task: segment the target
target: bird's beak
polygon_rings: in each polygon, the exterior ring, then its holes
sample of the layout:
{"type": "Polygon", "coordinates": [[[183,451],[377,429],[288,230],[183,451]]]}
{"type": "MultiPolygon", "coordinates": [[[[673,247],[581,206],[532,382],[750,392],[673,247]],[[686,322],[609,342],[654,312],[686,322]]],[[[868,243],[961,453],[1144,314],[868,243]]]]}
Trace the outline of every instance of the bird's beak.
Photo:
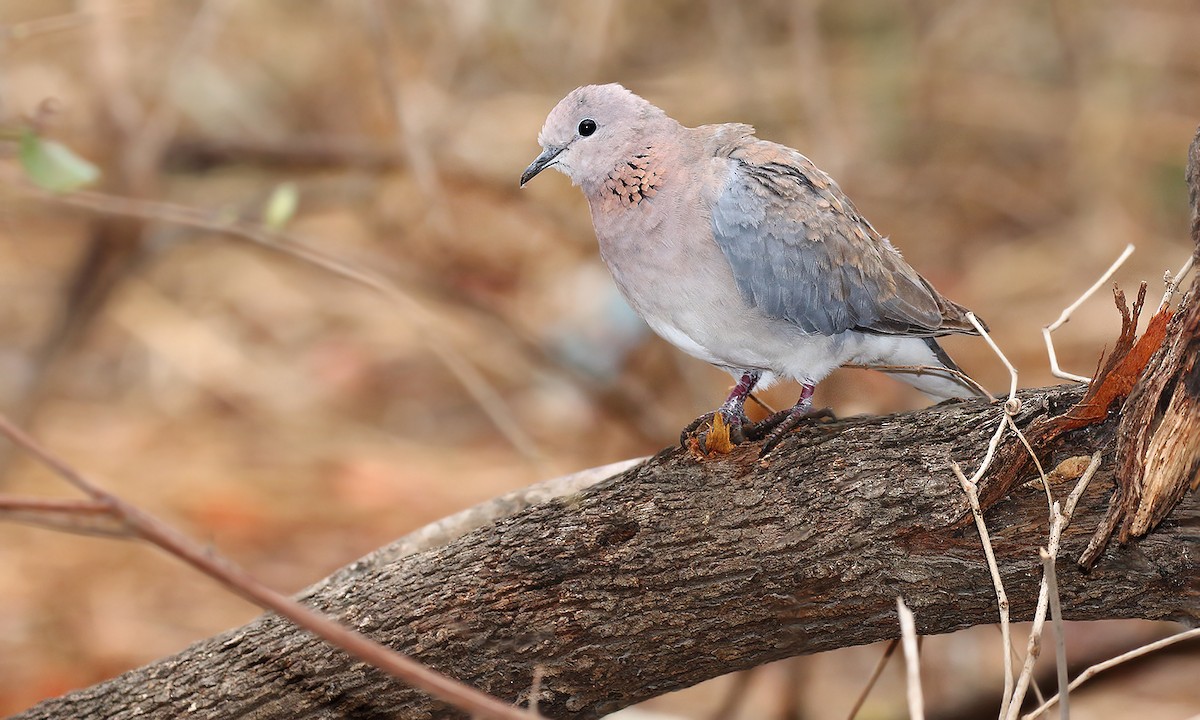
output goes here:
{"type": "Polygon", "coordinates": [[[549,146],[525,169],[520,178],[520,186],[523,187],[526,183],[543,170],[552,165],[556,157],[566,149],[565,146],[561,147],[549,146]]]}

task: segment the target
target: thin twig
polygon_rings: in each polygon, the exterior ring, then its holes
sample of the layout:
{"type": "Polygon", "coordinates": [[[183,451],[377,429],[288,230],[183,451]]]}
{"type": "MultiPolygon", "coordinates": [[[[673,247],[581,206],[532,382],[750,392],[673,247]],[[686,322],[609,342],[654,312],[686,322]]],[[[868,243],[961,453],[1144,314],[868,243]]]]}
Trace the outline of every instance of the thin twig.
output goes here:
{"type": "Polygon", "coordinates": [[[111,509],[107,504],[87,499],[32,498],[0,495],[0,520],[22,523],[45,528],[84,535],[114,538],[127,538],[132,537],[129,528],[112,516],[111,509]]]}
{"type": "Polygon", "coordinates": [[[129,141],[144,116],[143,108],[131,88],[129,65],[129,51],[132,45],[126,38],[117,10],[121,5],[110,0],[84,0],[79,4],[84,13],[93,19],[89,60],[86,66],[97,86],[102,103],[102,114],[116,132],[120,142],[129,141]]]}
{"type": "Polygon", "coordinates": [[[41,461],[70,484],[84,493],[97,504],[107,506],[112,516],[129,528],[130,535],[148,541],[216,580],[243,598],[265,609],[270,610],[367,663],[472,715],[507,720],[529,720],[537,715],[510,705],[421,664],[412,658],[397,652],[267,587],[229,560],[194,542],[166,523],[101,488],[23,431],[10,423],[6,416],[0,415],[0,433],[41,461]]]}
{"type": "Polygon", "coordinates": [[[1007,713],[1007,706],[1014,689],[1014,678],[1011,657],[1012,648],[1010,632],[1009,615],[1010,606],[1002,581],[978,498],[977,486],[967,479],[957,462],[952,462],[951,466],[968,498],[983,548],[993,583],[998,605],[1003,648],[1004,672],[1004,692],[1000,714],[1003,718],[1007,713]]]}
{"type": "MultiPolygon", "coordinates": [[[[1053,502],[1050,511],[1050,529],[1047,547],[1039,550],[1044,569],[1034,621],[1030,633],[1026,658],[1018,683],[1008,707],[1008,713],[1002,717],[1013,720],[1021,707],[1027,685],[1032,677],[1033,666],[1040,651],[1041,636],[1047,607],[1049,605],[1056,634],[1056,661],[1060,695],[1067,686],[1067,666],[1064,635],[1055,569],[1061,534],[1070,521],[1079,499],[1099,467],[1102,456],[1101,452],[1096,452],[1068,497],[1065,512],[1060,509],[1059,503],[1053,502]]],[[[1064,720],[1068,717],[1064,700],[1064,720]]]]}
{"type": "MultiPolygon", "coordinates": [[[[1040,653],[1042,632],[1050,600],[1050,578],[1044,573],[1040,586],[1038,599],[1026,650],[1026,657],[1004,720],[1015,720],[1021,708],[1032,674],[1034,665],[1040,653]]],[[[1066,512],[1061,512],[1057,502],[1052,506],[1048,541],[1045,552],[1056,558],[1059,550],[1062,533],[1068,523],[1077,503],[1083,492],[1098,468],[1101,455],[1096,452],[1091,462],[1068,497],[1066,512]]]]}
{"type": "Polygon", "coordinates": [[[923,700],[920,676],[918,648],[914,617],[912,613],[898,595],[897,600],[897,607],[902,637],[903,650],[906,666],[907,697],[910,716],[910,720],[924,720],[923,700]]]}
{"type": "MultiPolygon", "coordinates": [[[[1200,628],[1194,628],[1148,644],[1099,663],[1090,666],[1069,684],[1068,691],[1073,691],[1099,673],[1126,662],[1178,643],[1195,638],[1200,638],[1200,628]]],[[[1023,716],[1021,720],[1034,720],[1044,714],[1048,709],[1059,701],[1059,695],[1055,695],[1033,711],[1023,716]]]]}
{"type": "Polygon", "coordinates": [[[1071,493],[1069,494],[1062,512],[1065,523],[1069,523],[1077,506],[1078,502],[1088,485],[1100,466],[1102,457],[1102,451],[1097,451],[1092,456],[1088,466],[1080,477],[1071,493]]]}
{"type": "MultiPolygon", "coordinates": [[[[968,497],[984,549],[995,590],[1001,621],[1001,628],[1004,659],[1004,673],[1005,685],[1000,717],[1004,718],[1011,714],[1010,702],[1015,693],[1011,656],[1014,651],[1011,641],[1009,619],[1009,604],[998,569],[979,503],[977,490],[979,481],[991,465],[1006,426],[1011,427],[1018,435],[1037,463],[1037,458],[1012,418],[1020,411],[1021,404],[1016,395],[1019,373],[973,313],[968,312],[966,316],[1008,371],[1010,378],[1009,391],[1000,419],[990,440],[984,457],[975,472],[969,480],[956,462],[951,465],[968,497]]],[[[1043,472],[1042,478],[1049,499],[1049,488],[1043,472]]]]}
{"type": "Polygon", "coordinates": [[[180,111],[167,89],[178,84],[184,70],[207,51],[223,26],[233,6],[232,0],[206,0],[200,4],[186,32],[176,45],[166,73],[158,92],[157,104],[145,113],[144,117],[121,160],[126,176],[134,188],[145,188],[149,186],[178,127],[180,111]]]}
{"type": "Polygon", "coordinates": [[[1090,382],[1090,378],[1070,373],[1062,370],[1059,365],[1051,337],[1052,333],[1064,324],[1069,321],[1070,315],[1104,284],[1108,281],[1134,250],[1134,244],[1128,244],[1122,253],[1106,272],[1074,302],[1062,311],[1058,319],[1043,328],[1042,332],[1047,349],[1052,374],[1059,378],[1086,384],[1090,382]]]}
{"type": "MultiPolygon", "coordinates": [[[[1060,720],[1069,720],[1069,696],[1067,689],[1069,684],[1067,672],[1067,661],[1064,630],[1055,566],[1057,558],[1043,548],[1039,550],[1047,585],[1052,622],[1055,632],[1055,643],[1056,671],[1058,683],[1059,694],[1062,698],[1060,705],[1060,720]]],[[[1058,512],[1058,507],[1056,503],[1053,511],[1058,512]]]]}
{"type": "MultiPolygon", "coordinates": [[[[968,312],[966,316],[969,322],[973,325],[989,346],[1004,364],[1010,375],[1010,386],[1008,398],[1006,402],[1010,403],[1016,401],[1016,397],[1018,374],[1015,368],[991,337],[987,330],[972,312],[968,312]]],[[[1018,410],[1014,409],[1009,414],[1014,414],[1018,410]]]]}
{"type": "Polygon", "coordinates": [[[436,169],[436,164],[427,143],[420,135],[414,115],[410,108],[418,105],[414,103],[405,103],[404,88],[395,70],[401,65],[399,57],[399,44],[394,35],[389,11],[390,5],[379,0],[363,0],[367,34],[375,61],[381,88],[393,122],[397,144],[403,151],[412,173],[418,180],[417,184],[428,203],[434,220],[441,229],[448,230],[452,218],[446,206],[446,196],[436,169]]]}
{"type": "Polygon", "coordinates": [[[969,387],[982,397],[986,397],[989,401],[993,402],[997,399],[984,387],[964,372],[950,368],[928,365],[893,365],[871,364],[848,364],[841,366],[847,368],[875,370],[884,372],[902,374],[906,373],[920,375],[924,374],[937,375],[952,378],[969,387]]]}
{"type": "Polygon", "coordinates": [[[1010,375],[1010,385],[1009,394],[1003,406],[1003,413],[988,445],[985,455],[978,468],[969,480],[972,484],[977,485],[990,466],[1009,418],[1019,412],[1021,406],[1020,401],[1016,396],[1016,390],[1018,378],[1017,371],[972,312],[968,312],[967,317],[985,340],[989,346],[1005,366],[1010,375]]]}
{"type": "MultiPolygon", "coordinates": [[[[1004,720],[1014,720],[1019,712],[1037,659],[1040,655],[1041,639],[1045,618],[1048,608],[1048,585],[1044,576],[1041,583],[1035,612],[1027,644],[1025,662],[1016,683],[1016,687],[1008,705],[1008,712],[1004,720]]],[[[1049,544],[1053,551],[1057,553],[1058,538],[1061,528],[1060,523],[1061,515],[1052,519],[1049,544]]]]}
{"type": "Polygon", "coordinates": [[[993,459],[1009,417],[1020,410],[1020,402],[1016,395],[1018,375],[1016,370],[973,313],[968,312],[966,316],[983,337],[996,356],[1000,359],[1010,374],[1010,383],[1009,394],[1004,404],[1002,416],[990,440],[984,457],[976,471],[969,480],[972,484],[977,485],[990,466],[993,459]]]}
{"type": "Polygon", "coordinates": [[[973,484],[977,484],[984,474],[985,474],[993,459],[1006,425],[1006,420],[1007,416],[1005,415],[998,424],[990,440],[984,457],[980,465],[969,481],[973,484]]]}
{"type": "Polygon", "coordinates": [[[1048,509],[1052,507],[1054,502],[1049,481],[1040,460],[1024,434],[1017,426],[1011,415],[1006,415],[1006,421],[1010,428],[1017,436],[1020,442],[1022,443],[1033,462],[1038,472],[1041,484],[1044,490],[1046,496],[1048,509]]]}
{"type": "MultiPolygon", "coordinates": [[[[1062,720],[1070,720],[1070,692],[1067,677],[1067,636],[1062,624],[1062,608],[1058,593],[1058,575],[1054,568],[1058,560],[1056,555],[1042,550],[1042,566],[1050,599],[1050,620],[1054,623],[1055,641],[1055,668],[1058,679],[1058,696],[1062,697],[1062,702],[1058,706],[1058,717],[1062,720]]],[[[1061,513],[1056,502],[1051,509],[1051,517],[1057,516],[1062,518],[1062,526],[1066,527],[1075,511],[1075,507],[1100,465],[1101,452],[1097,451],[1092,455],[1092,459],[1067,498],[1067,509],[1061,513]]]]}
{"type": "Polygon", "coordinates": [[[864,687],[860,692],[849,712],[846,720],[855,720],[864,703],[878,680],[900,642],[900,639],[892,639],[887,645],[864,687]]]}
{"type": "MultiPolygon", "coordinates": [[[[1044,702],[1045,698],[1038,684],[1036,677],[1031,679],[1030,686],[1038,703],[1044,702]]],[[[1024,658],[1015,647],[1010,647],[1010,660],[1017,665],[1023,665],[1024,658]]],[[[999,633],[999,626],[994,626],[999,633]]]]}
{"type": "Polygon", "coordinates": [[[1195,255],[1189,255],[1187,259],[1178,272],[1173,275],[1168,272],[1164,278],[1166,286],[1164,294],[1159,309],[1167,306],[1177,291],[1180,284],[1189,272],[1193,269],[1195,261],[1195,255]]]}

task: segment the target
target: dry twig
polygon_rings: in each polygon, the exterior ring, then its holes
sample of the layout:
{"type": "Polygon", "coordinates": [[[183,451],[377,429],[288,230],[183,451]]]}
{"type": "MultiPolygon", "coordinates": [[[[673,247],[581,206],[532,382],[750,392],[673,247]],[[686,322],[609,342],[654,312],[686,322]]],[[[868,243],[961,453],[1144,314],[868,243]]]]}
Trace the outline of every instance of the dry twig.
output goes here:
{"type": "MultiPolygon", "coordinates": [[[[1044,620],[1045,602],[1051,603],[1059,644],[1060,681],[1065,685],[1065,679],[1060,676],[1066,671],[1065,647],[1062,643],[1062,624],[1053,564],[1057,556],[1059,538],[1079,498],[1099,465],[1100,453],[1095,454],[1090,465],[1069,497],[1067,513],[1060,513],[1058,504],[1053,501],[1048,479],[1032,447],[1012,418],[1019,409],[1019,403],[1006,402],[1004,416],[993,435],[981,466],[969,480],[957,463],[952,463],[952,468],[966,494],[981,538],[994,586],[1000,615],[1004,662],[1004,692],[1000,713],[1000,718],[1013,718],[1019,709],[1028,685],[1032,680],[1032,669],[1040,648],[1041,625],[1038,618],[1044,620]],[[1013,430],[1037,467],[1046,496],[1051,516],[1050,555],[1043,550],[1043,563],[1051,563],[1045,573],[1036,616],[1020,680],[1014,685],[1011,660],[1013,652],[1009,631],[1008,612],[1009,605],[991,545],[978,496],[978,482],[993,461],[995,449],[1007,424],[1013,430]]],[[[1010,371],[1011,399],[1015,396],[1017,372],[984,329],[973,316],[969,316],[990,346],[1010,371]]]]}
{"type": "Polygon", "coordinates": [[[1042,333],[1047,349],[1052,374],[1056,377],[1086,384],[1091,382],[1091,378],[1073,374],[1062,370],[1059,366],[1051,335],[1056,330],[1069,321],[1071,314],[1098,290],[1117,270],[1134,251],[1134,245],[1129,244],[1117,259],[1100,277],[1094,284],[1090,287],[1074,302],[1065,308],[1057,319],[1050,324],[1043,327],[1042,333]]]}
{"type": "Polygon", "coordinates": [[[1014,689],[1014,679],[1011,659],[1012,651],[1009,618],[1009,602],[1005,592],[987,529],[979,503],[976,484],[967,479],[958,463],[953,463],[952,468],[968,498],[987,561],[998,603],[1004,660],[1004,692],[1000,714],[1003,718],[1007,713],[1007,706],[1014,689]]]}
{"type": "Polygon", "coordinates": [[[1137,321],[1144,302],[1145,286],[1143,282],[1133,306],[1127,306],[1124,294],[1118,289],[1114,291],[1114,298],[1122,319],[1121,332],[1112,350],[1100,367],[1082,399],[1063,414],[1039,418],[1025,428],[1025,442],[1005,446],[999,450],[997,467],[981,490],[980,501],[985,510],[1007,494],[1009,490],[1024,478],[1031,465],[1030,457],[1046,455],[1068,432],[1104,422],[1109,416],[1110,408],[1124,401],[1140,378],[1149,360],[1165,338],[1170,313],[1160,312],[1153,317],[1140,338],[1136,334],[1137,321]]]}
{"type": "MultiPolygon", "coordinates": [[[[1194,628],[1143,646],[1089,667],[1068,685],[1068,691],[1073,691],[1099,673],[1130,660],[1141,657],[1161,649],[1181,642],[1200,637],[1200,628],[1194,628]]],[[[1022,716],[1022,720],[1034,720],[1044,714],[1048,709],[1059,701],[1060,695],[1055,695],[1040,706],[1026,715],[1022,716]]]]}
{"type": "MultiPolygon", "coordinates": [[[[1040,588],[1035,612],[1027,644],[1025,663],[1017,680],[1015,689],[1008,703],[1008,712],[1003,720],[1015,720],[1022,704],[1031,678],[1035,662],[1040,655],[1042,633],[1049,602],[1048,582],[1043,578],[1040,588]]],[[[1050,552],[1057,553],[1063,527],[1062,516],[1057,514],[1052,517],[1048,546],[1050,552]]]]}
{"type": "Polygon", "coordinates": [[[847,720],[855,720],[866,699],[877,682],[899,643],[899,638],[889,641],[866,684],[857,697],[848,714],[847,720]]]}
{"type": "Polygon", "coordinates": [[[912,613],[898,595],[897,600],[897,608],[902,637],[903,652],[906,664],[906,681],[909,712],[911,720],[923,720],[924,716],[923,696],[921,687],[918,648],[914,617],[912,613]]]}
{"type": "MultiPolygon", "coordinates": [[[[1058,603],[1057,588],[1051,573],[1045,573],[1040,586],[1037,604],[1026,650],[1026,658],[1004,720],[1016,720],[1032,677],[1033,667],[1040,653],[1042,633],[1046,614],[1051,602],[1058,603]],[[1051,600],[1052,592],[1055,597],[1051,600]]],[[[1051,507],[1050,530],[1046,548],[1041,551],[1043,555],[1049,557],[1051,563],[1057,558],[1062,534],[1069,522],[1078,501],[1100,464],[1100,453],[1097,452],[1069,496],[1064,510],[1060,511],[1060,507],[1057,502],[1051,507]]],[[[1065,658],[1061,658],[1060,672],[1065,672],[1065,658]]]]}
{"type": "MultiPolygon", "coordinates": [[[[1055,568],[1057,557],[1041,548],[1039,553],[1047,586],[1052,623],[1055,631],[1055,644],[1056,672],[1059,690],[1062,700],[1060,704],[1061,720],[1069,719],[1067,663],[1063,621],[1055,568]]],[[[1054,505],[1054,511],[1058,512],[1058,506],[1054,505]]]]}
{"type": "Polygon", "coordinates": [[[1164,276],[1165,287],[1164,295],[1160,303],[1160,310],[1169,304],[1182,281],[1190,272],[1193,269],[1196,257],[1195,255],[1189,255],[1186,261],[1176,273],[1172,275],[1169,271],[1164,276]]]}
{"type": "Polygon", "coordinates": [[[982,397],[986,397],[989,401],[993,402],[997,399],[984,387],[964,372],[939,366],[925,365],[888,365],[872,364],[868,365],[856,364],[847,364],[840,367],[860,369],[866,369],[899,374],[926,374],[943,376],[953,378],[968,386],[982,397]]]}

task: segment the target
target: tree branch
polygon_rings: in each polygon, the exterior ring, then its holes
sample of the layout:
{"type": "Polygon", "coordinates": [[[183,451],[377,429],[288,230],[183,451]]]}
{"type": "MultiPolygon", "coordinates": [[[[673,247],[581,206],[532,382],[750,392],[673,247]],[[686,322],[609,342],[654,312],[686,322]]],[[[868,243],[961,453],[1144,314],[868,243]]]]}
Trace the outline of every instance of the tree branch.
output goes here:
{"type": "MultiPolygon", "coordinates": [[[[739,447],[731,455],[699,460],[679,449],[665,451],[642,465],[577,493],[526,508],[436,547],[349,566],[303,595],[315,608],[450,675],[503,699],[525,702],[537,667],[543,669],[538,707],[547,717],[591,717],[728,672],[790,656],[898,637],[895,598],[902,595],[923,635],[994,622],[996,597],[975,529],[960,522],[970,510],[951,468],[952,459],[970,463],[982,456],[1000,407],[971,402],[943,405],[913,414],[851,419],[804,428],[788,437],[767,463],[757,460],[757,447],[739,447]]],[[[275,616],[266,616],[169,658],[30,709],[20,718],[121,717],[389,718],[454,717],[453,710],[328,647],[275,616]]],[[[1154,533],[1108,550],[1089,574],[1068,562],[1057,569],[1063,614],[1067,619],[1142,618],[1200,621],[1200,499],[1190,493],[1154,533]]],[[[990,537],[1015,621],[1032,616],[1041,568],[1037,551],[1048,535],[1046,500],[1042,489],[1019,487],[989,510],[990,537]]],[[[1101,517],[1113,486],[1109,462],[1091,482],[1062,538],[1063,553],[1076,557],[1101,517]]],[[[1062,412],[1081,399],[1082,387],[1022,391],[1018,427],[1062,412]]],[[[1046,460],[1049,467],[1108,445],[1119,419],[1115,417],[1064,436],[1046,460]]]]}

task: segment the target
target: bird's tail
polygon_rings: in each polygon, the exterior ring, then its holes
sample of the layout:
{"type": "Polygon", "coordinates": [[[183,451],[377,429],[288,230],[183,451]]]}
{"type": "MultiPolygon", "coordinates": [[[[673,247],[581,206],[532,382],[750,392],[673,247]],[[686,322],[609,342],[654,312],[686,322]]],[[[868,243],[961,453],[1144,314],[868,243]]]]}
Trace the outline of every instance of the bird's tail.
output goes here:
{"type": "Polygon", "coordinates": [[[986,396],[981,387],[965,374],[934,338],[919,338],[923,343],[923,347],[915,342],[908,342],[907,354],[913,356],[904,364],[913,366],[913,369],[883,370],[897,379],[907,383],[934,399],[941,400],[956,398],[969,398],[986,396]]]}
{"type": "Polygon", "coordinates": [[[859,356],[858,364],[874,368],[910,385],[938,401],[947,400],[954,397],[986,397],[985,393],[978,383],[968,377],[932,337],[893,337],[892,341],[875,344],[875,352],[859,356]]]}

